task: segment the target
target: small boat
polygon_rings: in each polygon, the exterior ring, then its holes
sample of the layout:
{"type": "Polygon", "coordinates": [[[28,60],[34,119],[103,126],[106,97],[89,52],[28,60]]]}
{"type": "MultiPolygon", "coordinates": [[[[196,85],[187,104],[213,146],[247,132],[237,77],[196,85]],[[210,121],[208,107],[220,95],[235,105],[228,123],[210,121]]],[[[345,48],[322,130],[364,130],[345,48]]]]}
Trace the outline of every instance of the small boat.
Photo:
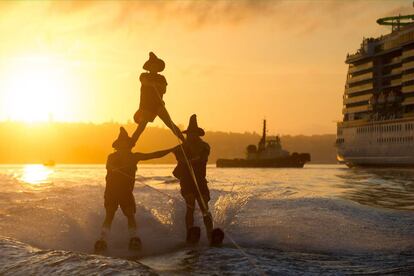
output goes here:
{"type": "Polygon", "coordinates": [[[263,127],[263,134],[258,144],[258,146],[252,145],[247,146],[246,159],[218,159],[216,163],[216,167],[242,167],[265,168],[302,168],[306,162],[310,162],[311,158],[310,153],[297,153],[295,152],[291,154],[287,151],[282,149],[280,138],[278,136],[267,139],[266,134],[266,120],[264,120],[263,127]]]}
{"type": "Polygon", "coordinates": [[[48,167],[52,167],[56,165],[55,161],[53,160],[49,160],[45,162],[44,161],[43,166],[48,167]]]}

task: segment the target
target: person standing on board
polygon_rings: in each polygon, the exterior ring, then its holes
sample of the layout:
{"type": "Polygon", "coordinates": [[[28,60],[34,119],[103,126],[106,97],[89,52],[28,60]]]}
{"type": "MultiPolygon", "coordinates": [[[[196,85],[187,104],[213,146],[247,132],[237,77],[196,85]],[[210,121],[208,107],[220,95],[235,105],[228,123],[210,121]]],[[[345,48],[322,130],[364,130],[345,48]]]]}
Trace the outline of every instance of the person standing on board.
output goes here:
{"type": "Polygon", "coordinates": [[[138,111],[134,115],[134,120],[138,125],[133,137],[136,141],[142,133],[149,122],[153,122],[157,116],[164,122],[181,141],[184,141],[184,137],[178,127],[173,122],[166,108],[163,100],[163,96],[166,92],[167,82],[165,77],[158,73],[163,71],[165,67],[165,62],[159,58],[151,51],[149,54],[149,59],[143,64],[143,69],[147,71],[141,74],[140,77],[141,86],[140,103],[138,111]]]}
{"type": "Polygon", "coordinates": [[[185,223],[187,231],[187,242],[192,243],[197,243],[200,235],[200,228],[194,226],[194,220],[195,202],[197,201],[199,207],[202,213],[208,239],[212,245],[215,241],[212,240],[213,228],[213,220],[209,208],[208,203],[210,199],[210,192],[207,185],[206,174],[206,168],[210,151],[210,145],[200,138],[205,135],[204,129],[198,127],[196,114],[191,116],[187,130],[183,131],[187,137],[181,148],[177,147],[174,151],[174,153],[178,162],[176,167],[173,172],[173,175],[180,180],[181,193],[186,203],[186,208],[185,223]],[[193,176],[196,178],[196,184],[193,177],[193,176]],[[187,164],[187,160],[191,165],[187,164]]]}
{"type": "Polygon", "coordinates": [[[135,181],[135,177],[137,169],[137,165],[138,161],[160,158],[175,150],[176,147],[164,150],[148,153],[133,152],[131,151],[137,140],[129,137],[127,131],[121,126],[118,138],[113,142],[112,146],[116,151],[109,155],[107,160],[106,167],[107,171],[106,178],[106,186],[104,196],[104,204],[106,212],[105,218],[102,226],[101,237],[95,244],[95,251],[99,252],[104,251],[107,247],[106,240],[109,234],[111,226],[115,213],[119,206],[128,220],[128,227],[130,239],[128,247],[132,250],[139,250],[141,246],[141,242],[137,234],[137,228],[135,218],[136,206],[133,192],[135,181]]]}

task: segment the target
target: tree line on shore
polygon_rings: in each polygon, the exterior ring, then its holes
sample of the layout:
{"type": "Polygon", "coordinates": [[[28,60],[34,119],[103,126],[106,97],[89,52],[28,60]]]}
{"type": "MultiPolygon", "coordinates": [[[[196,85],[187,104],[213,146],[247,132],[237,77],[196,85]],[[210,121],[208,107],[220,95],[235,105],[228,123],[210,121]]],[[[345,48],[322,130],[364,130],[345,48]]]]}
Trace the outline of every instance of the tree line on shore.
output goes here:
{"type": "MultiPolygon", "coordinates": [[[[104,163],[108,154],[112,151],[111,145],[118,133],[120,124],[112,122],[99,124],[85,123],[65,123],[57,122],[39,123],[1,122],[0,128],[0,163],[5,164],[38,163],[54,160],[57,164],[80,163],[87,164],[104,163]]],[[[253,132],[238,133],[206,130],[205,140],[211,145],[210,163],[214,163],[219,158],[243,158],[248,144],[257,144],[260,138],[260,134],[253,132]]],[[[336,163],[335,134],[306,136],[302,135],[293,136],[289,135],[281,136],[282,147],[291,152],[307,152],[311,154],[313,163],[336,163]]],[[[148,127],[143,134],[134,150],[145,152],[171,147],[178,143],[176,137],[171,134],[169,129],[158,127],[148,127]]],[[[174,155],[169,155],[163,158],[151,161],[151,163],[175,163],[174,155]]],[[[126,127],[130,134],[137,125],[129,122],[126,127]]]]}

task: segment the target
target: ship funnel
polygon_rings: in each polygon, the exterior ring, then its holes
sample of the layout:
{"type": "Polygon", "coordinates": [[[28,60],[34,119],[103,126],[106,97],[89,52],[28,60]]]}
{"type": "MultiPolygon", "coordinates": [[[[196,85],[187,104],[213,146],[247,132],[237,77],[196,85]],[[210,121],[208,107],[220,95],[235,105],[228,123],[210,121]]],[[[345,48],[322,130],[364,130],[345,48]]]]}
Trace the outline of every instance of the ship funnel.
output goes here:
{"type": "Polygon", "coordinates": [[[266,145],[266,119],[264,119],[263,122],[263,131],[261,140],[259,142],[258,147],[258,151],[263,151],[265,149],[266,145]]]}

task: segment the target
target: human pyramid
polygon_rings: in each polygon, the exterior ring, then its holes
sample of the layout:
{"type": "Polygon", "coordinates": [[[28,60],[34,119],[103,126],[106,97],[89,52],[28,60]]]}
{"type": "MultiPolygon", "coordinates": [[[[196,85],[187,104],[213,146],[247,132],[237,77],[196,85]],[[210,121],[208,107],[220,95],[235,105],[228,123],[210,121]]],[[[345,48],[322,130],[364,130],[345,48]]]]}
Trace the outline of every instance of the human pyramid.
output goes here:
{"type": "Polygon", "coordinates": [[[131,138],[122,126],[119,135],[112,145],[115,151],[108,156],[106,167],[106,186],[104,196],[104,204],[106,213],[99,240],[95,244],[95,251],[99,253],[107,250],[107,241],[114,216],[119,206],[128,220],[129,250],[140,250],[142,246],[141,240],[138,236],[135,217],[136,209],[135,199],[133,193],[138,162],[142,160],[148,160],[162,157],[173,152],[178,162],[172,174],[180,181],[181,194],[186,204],[185,226],[187,231],[185,240],[190,244],[197,244],[200,238],[200,228],[194,225],[194,213],[196,200],[202,213],[208,241],[211,245],[216,246],[222,243],[225,233],[219,228],[213,229],[213,219],[209,210],[208,203],[210,199],[210,194],[206,178],[206,168],[210,150],[210,146],[200,138],[206,133],[198,125],[195,113],[190,118],[188,128],[183,132],[174,124],[165,106],[163,96],[166,92],[167,82],[165,77],[159,73],[165,69],[165,62],[150,51],[149,58],[143,65],[145,72],[140,75],[141,88],[139,109],[134,115],[134,120],[138,125],[131,138]],[[178,146],[163,150],[149,153],[131,152],[149,122],[153,122],[157,115],[181,142],[178,146]],[[182,134],[186,134],[186,139],[182,134]]]}

